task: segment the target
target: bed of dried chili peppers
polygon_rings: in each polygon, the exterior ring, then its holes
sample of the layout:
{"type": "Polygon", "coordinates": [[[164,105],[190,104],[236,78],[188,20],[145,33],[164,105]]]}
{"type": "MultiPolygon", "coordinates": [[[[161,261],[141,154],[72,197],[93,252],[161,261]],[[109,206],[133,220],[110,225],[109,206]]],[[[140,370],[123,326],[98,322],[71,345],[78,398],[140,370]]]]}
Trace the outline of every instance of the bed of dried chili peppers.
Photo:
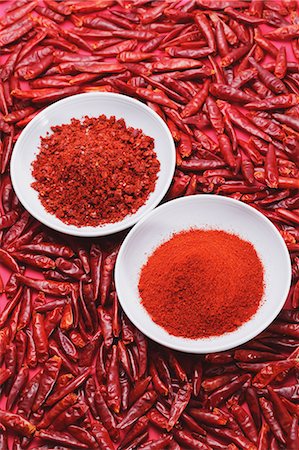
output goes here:
{"type": "Polygon", "coordinates": [[[9,280],[4,282],[0,321],[0,382],[1,386],[0,449],[7,449],[7,436],[13,435],[12,448],[104,448],[137,449],[298,449],[299,386],[298,382],[299,292],[299,230],[298,160],[299,32],[298,4],[295,0],[265,1],[210,0],[162,1],[135,0],[37,1],[18,0],[4,3],[5,12],[0,19],[1,84],[0,88],[1,172],[0,261],[10,272],[9,280]],[[192,357],[171,352],[150,342],[126,320],[119,306],[113,283],[113,268],[122,236],[90,242],[75,240],[68,243],[67,238],[42,227],[23,210],[13,192],[9,176],[9,162],[13,145],[22,129],[36,113],[55,100],[78,92],[112,91],[128,94],[144,101],[165,119],[177,144],[177,170],[167,198],[206,192],[229,196],[248,203],[262,212],[276,225],[287,243],[292,258],[293,282],[286,308],[264,333],[240,348],[218,354],[192,357]],[[27,267],[34,267],[43,277],[26,272],[27,267]],[[151,443],[153,429],[162,431],[151,443]]]}

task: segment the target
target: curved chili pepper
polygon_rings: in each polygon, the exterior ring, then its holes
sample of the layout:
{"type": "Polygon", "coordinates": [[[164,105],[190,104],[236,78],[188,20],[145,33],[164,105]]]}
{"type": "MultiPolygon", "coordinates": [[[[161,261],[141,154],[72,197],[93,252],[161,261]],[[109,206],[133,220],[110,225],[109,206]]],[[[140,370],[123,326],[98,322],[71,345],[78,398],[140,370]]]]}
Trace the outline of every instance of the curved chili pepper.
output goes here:
{"type": "Polygon", "coordinates": [[[38,356],[38,360],[42,362],[45,362],[48,357],[48,339],[47,335],[45,331],[44,322],[44,317],[39,313],[33,312],[32,317],[32,321],[33,337],[36,348],[37,356],[38,356]]]}
{"type": "Polygon", "coordinates": [[[16,377],[8,395],[6,405],[7,410],[11,410],[15,404],[17,400],[20,393],[26,384],[28,379],[29,374],[29,370],[27,366],[23,366],[20,370],[16,377]]]}
{"type": "Polygon", "coordinates": [[[215,428],[214,427],[213,432],[217,436],[224,439],[234,443],[235,444],[239,447],[244,450],[256,450],[256,446],[252,443],[246,438],[240,434],[238,434],[234,431],[229,429],[223,428],[215,428]]]}
{"type": "Polygon", "coordinates": [[[72,425],[83,418],[86,414],[88,410],[88,406],[85,404],[79,402],[71,406],[59,414],[55,419],[53,423],[53,428],[54,426],[55,430],[62,431],[70,425],[72,425]]]}
{"type": "Polygon", "coordinates": [[[121,402],[121,391],[119,379],[119,363],[117,353],[117,346],[113,344],[112,349],[112,354],[110,363],[109,367],[107,371],[107,402],[109,407],[111,407],[117,414],[120,410],[121,402]]]}
{"type": "Polygon", "coordinates": [[[222,115],[215,100],[210,96],[208,96],[205,103],[207,107],[207,109],[209,120],[212,126],[215,130],[217,134],[223,134],[224,132],[224,124],[223,120],[222,115]]]}
{"type": "Polygon", "coordinates": [[[59,3],[58,3],[55,1],[49,0],[45,0],[44,3],[50,8],[54,11],[62,15],[68,16],[69,15],[72,13],[72,8],[67,5],[59,3]]]}
{"type": "Polygon", "coordinates": [[[19,287],[15,295],[8,304],[7,302],[0,316],[0,327],[3,327],[6,322],[8,318],[19,303],[19,301],[22,295],[23,288],[21,287],[19,287]]]}
{"type": "Polygon", "coordinates": [[[67,409],[73,405],[77,402],[77,395],[73,393],[71,393],[67,395],[62,399],[48,411],[45,414],[42,418],[42,419],[37,425],[37,429],[45,429],[49,427],[57,417],[67,409]]]}
{"type": "Polygon", "coordinates": [[[262,397],[259,400],[260,406],[264,417],[272,432],[278,441],[282,443],[283,444],[285,444],[285,439],[281,428],[274,415],[272,405],[269,401],[262,397]]]}
{"type": "Polygon", "coordinates": [[[298,431],[298,419],[296,415],[294,415],[292,419],[290,430],[287,436],[287,442],[286,444],[288,449],[293,450],[297,449],[299,444],[298,431]]]}
{"type": "Polygon", "coordinates": [[[231,120],[234,124],[238,126],[245,131],[264,140],[268,142],[271,142],[272,140],[268,135],[258,128],[245,116],[238,110],[230,105],[226,104],[225,106],[225,110],[231,120]]]}
{"type": "Polygon", "coordinates": [[[58,328],[55,334],[56,337],[59,344],[61,348],[70,359],[74,361],[74,362],[78,360],[78,353],[75,347],[68,337],[58,328]]]}
{"type": "Polygon", "coordinates": [[[174,426],[183,412],[186,408],[188,404],[191,397],[192,388],[188,382],[186,382],[177,392],[171,405],[168,422],[167,425],[167,431],[170,431],[174,426]]]}
{"type": "Polygon", "coordinates": [[[0,45],[0,47],[3,47],[13,42],[14,42],[23,36],[27,33],[34,27],[34,23],[32,19],[29,17],[30,18],[25,18],[5,28],[5,30],[1,32],[0,45]]]}
{"type": "Polygon", "coordinates": [[[100,391],[101,390],[96,390],[94,400],[96,409],[101,421],[110,434],[110,436],[116,438],[118,437],[118,433],[116,429],[116,423],[115,419],[113,415],[109,409],[100,391]]]}
{"type": "Polygon", "coordinates": [[[42,377],[40,381],[40,385],[33,404],[32,409],[35,413],[40,408],[49,396],[58,377],[59,372],[62,364],[62,360],[58,356],[54,356],[48,360],[45,365],[45,368],[43,372],[42,377]]]}
{"type": "Polygon", "coordinates": [[[73,437],[88,446],[88,448],[95,448],[96,444],[96,442],[94,438],[89,431],[76,425],[69,425],[67,429],[68,433],[73,437]]]}
{"type": "Polygon", "coordinates": [[[270,387],[272,386],[268,386],[267,389],[275,411],[277,416],[278,421],[286,435],[288,435],[290,431],[292,423],[292,418],[287,409],[285,405],[282,401],[277,393],[270,387]]]}
{"type": "Polygon", "coordinates": [[[21,398],[18,404],[18,413],[25,417],[29,417],[34,400],[39,387],[42,374],[42,370],[41,370],[35,374],[28,383],[22,393],[21,398]]]}
{"type": "Polygon", "coordinates": [[[119,248],[118,246],[116,249],[115,249],[109,254],[105,257],[102,264],[101,273],[100,287],[100,291],[101,305],[105,305],[108,299],[112,278],[112,274],[115,264],[119,248]]]}
{"type": "Polygon", "coordinates": [[[53,269],[55,268],[55,264],[53,260],[47,256],[34,254],[18,252],[13,252],[13,255],[19,262],[27,264],[34,267],[45,269],[53,269]]]}
{"type": "Polygon", "coordinates": [[[278,50],[276,46],[272,44],[269,40],[265,39],[258,29],[255,29],[254,34],[254,39],[255,41],[258,45],[261,48],[271,55],[272,57],[276,58],[278,53],[278,50]]]}
{"type": "Polygon", "coordinates": [[[113,339],[112,318],[110,314],[101,307],[98,307],[97,311],[98,311],[99,320],[101,328],[103,335],[104,341],[106,348],[112,347],[113,339]]]}
{"type": "Polygon", "coordinates": [[[16,279],[17,277],[18,282],[33,289],[46,293],[59,296],[64,296],[70,293],[72,288],[70,283],[57,282],[53,281],[42,280],[32,279],[20,274],[16,274],[16,279]]]}
{"type": "Polygon", "coordinates": [[[173,437],[171,435],[163,434],[159,439],[151,440],[148,441],[143,443],[139,446],[139,449],[148,450],[161,450],[165,449],[165,447],[170,445],[173,441],[173,437]]]}
{"type": "Polygon", "coordinates": [[[92,427],[91,431],[95,438],[98,444],[107,450],[113,450],[114,446],[107,431],[103,425],[99,422],[92,422],[92,427]]]}
{"type": "Polygon", "coordinates": [[[119,380],[120,378],[121,394],[121,411],[126,412],[129,406],[129,399],[130,387],[130,383],[128,378],[124,371],[121,370],[119,380]]]}
{"type": "Polygon", "coordinates": [[[94,294],[94,300],[96,301],[98,297],[99,293],[100,283],[101,265],[102,259],[102,252],[99,246],[95,244],[93,244],[90,250],[90,260],[91,276],[93,284],[94,294]]]}
{"type": "MultiPolygon", "coordinates": [[[[183,194],[184,194],[190,181],[190,177],[186,175],[187,176],[179,177],[175,177],[171,186],[166,197],[170,199],[178,197],[183,194]]],[[[183,165],[183,162],[180,164],[183,165]]]]}
{"type": "Polygon", "coordinates": [[[79,356],[79,366],[82,367],[87,367],[91,366],[92,362],[97,351],[99,347],[99,336],[101,335],[101,331],[98,331],[93,337],[87,344],[84,348],[84,349],[79,356]]]}
{"type": "Polygon", "coordinates": [[[97,409],[95,403],[95,394],[97,389],[95,383],[94,379],[91,377],[89,378],[88,378],[84,387],[85,398],[90,409],[92,415],[97,419],[98,415],[97,409]]]}
{"type": "Polygon", "coordinates": [[[228,67],[232,65],[239,60],[247,53],[251,50],[252,46],[252,44],[246,44],[248,45],[241,46],[237,48],[232,50],[226,55],[221,59],[221,66],[224,67],[228,67]]]}
{"type": "Polygon", "coordinates": [[[229,374],[225,374],[223,375],[218,375],[212,378],[206,378],[206,379],[202,381],[202,388],[203,388],[205,392],[212,392],[220,387],[224,385],[228,382],[231,381],[234,376],[235,375],[229,374]]]}
{"type": "Polygon", "coordinates": [[[19,272],[19,267],[17,263],[11,254],[10,254],[3,249],[0,249],[0,262],[4,264],[7,268],[14,272],[19,272]]]}
{"type": "Polygon", "coordinates": [[[233,404],[230,409],[231,412],[244,434],[250,441],[256,444],[257,444],[258,438],[258,434],[254,423],[252,419],[242,407],[237,404],[233,404]]]}
{"type": "Polygon", "coordinates": [[[90,374],[91,370],[92,369],[88,368],[83,373],[79,375],[58,392],[54,393],[48,398],[46,402],[46,406],[51,406],[68,394],[73,392],[75,390],[82,384],[84,383],[90,374]]]}
{"type": "Polygon", "coordinates": [[[180,135],[180,140],[178,148],[178,151],[180,155],[182,158],[186,158],[190,156],[192,152],[192,142],[190,136],[182,132],[180,135]]]}
{"type": "MultiPolygon", "coordinates": [[[[296,338],[298,338],[298,334],[299,330],[298,324],[289,324],[278,322],[271,324],[270,332],[271,331],[272,331],[278,334],[282,334],[290,336],[296,338]]],[[[287,218],[291,212],[291,211],[284,210],[280,210],[279,213],[283,216],[284,214],[287,218]]],[[[298,218],[294,213],[294,216],[293,220],[298,220],[298,218]]],[[[295,360],[295,365],[297,368],[297,363],[295,360]]]]}
{"type": "Polygon", "coordinates": [[[234,155],[232,149],[231,143],[229,139],[225,134],[220,134],[222,135],[218,135],[218,139],[220,151],[223,157],[223,158],[226,162],[231,168],[235,168],[236,166],[236,160],[234,155]]]}
{"type": "MultiPolygon", "coordinates": [[[[54,321],[57,316],[57,320],[57,321],[60,320],[60,328],[65,331],[69,330],[73,327],[74,319],[72,306],[70,302],[67,302],[64,307],[63,310],[62,314],[59,314],[58,310],[59,312],[62,309],[56,308],[53,311],[54,321]],[[57,312],[55,315],[54,311],[58,311],[57,312]],[[59,319],[58,319],[59,315],[61,319],[59,319]]],[[[53,331],[52,327],[50,331],[53,331]]],[[[57,323],[55,323],[56,327],[57,323]]]]}
{"type": "Polygon", "coordinates": [[[78,448],[88,449],[87,445],[79,441],[68,434],[63,432],[55,431],[51,430],[53,431],[39,430],[41,431],[37,431],[36,435],[39,439],[48,441],[59,445],[78,448]]]}
{"type": "Polygon", "coordinates": [[[228,52],[229,54],[229,48],[228,43],[226,38],[222,21],[218,20],[216,23],[215,28],[215,37],[218,51],[221,57],[224,57],[228,52]]]}
{"type": "Polygon", "coordinates": [[[60,24],[64,22],[65,18],[64,16],[55,12],[49,8],[45,7],[37,6],[35,9],[36,12],[40,15],[50,19],[54,21],[55,23],[60,24]]]}
{"type": "MultiPolygon", "coordinates": [[[[149,420],[151,424],[152,424],[160,430],[167,430],[168,426],[168,419],[157,410],[153,408],[147,413],[147,417],[149,420]]],[[[138,420],[137,425],[139,422],[138,420]]]]}
{"type": "Polygon", "coordinates": [[[153,391],[148,391],[141,396],[131,407],[127,413],[125,417],[117,426],[117,428],[122,429],[134,423],[150,409],[155,402],[157,398],[157,394],[153,391]]]}
{"type": "Polygon", "coordinates": [[[173,434],[175,439],[186,448],[190,449],[194,449],[209,450],[212,448],[206,444],[192,435],[192,434],[185,431],[184,430],[174,429],[173,434]]]}
{"type": "Polygon", "coordinates": [[[16,414],[6,411],[0,410],[0,420],[3,425],[8,428],[15,432],[20,434],[23,436],[30,437],[33,433],[34,435],[36,427],[18,414],[16,414]]]}
{"type": "MultiPolygon", "coordinates": [[[[19,216],[18,212],[16,211],[10,211],[0,217],[0,230],[8,228],[15,224],[19,216]]],[[[1,173],[2,173],[5,171],[3,170],[1,173]]]]}
{"type": "Polygon", "coordinates": [[[230,383],[221,387],[215,391],[210,395],[208,399],[211,406],[216,406],[228,398],[233,394],[239,390],[245,383],[251,379],[250,375],[246,374],[242,374],[244,375],[239,376],[236,378],[230,383]]]}
{"type": "Polygon", "coordinates": [[[106,370],[104,360],[104,342],[102,342],[101,346],[100,346],[98,355],[96,361],[96,374],[98,382],[101,384],[106,377],[106,370]]]}
{"type": "Polygon", "coordinates": [[[146,416],[142,416],[138,421],[134,427],[127,433],[121,441],[121,443],[118,450],[122,450],[136,438],[141,435],[147,430],[148,426],[149,420],[146,416]]]}
{"type": "Polygon", "coordinates": [[[42,253],[53,257],[54,256],[65,258],[71,258],[74,254],[73,250],[65,245],[53,243],[41,242],[43,243],[35,244],[27,244],[20,247],[20,250],[33,252],[34,253],[42,253]]]}
{"type": "Polygon", "coordinates": [[[1,368],[0,371],[0,386],[4,384],[12,375],[12,371],[10,369],[6,368],[1,368]]]}
{"type": "Polygon", "coordinates": [[[266,177],[265,179],[267,184],[270,188],[277,188],[278,186],[278,171],[274,145],[270,144],[269,143],[268,151],[266,155],[265,163],[265,167],[266,177]]]}
{"type": "Polygon", "coordinates": [[[190,415],[200,422],[204,423],[208,425],[218,426],[221,425],[225,425],[227,422],[227,418],[222,415],[222,414],[217,412],[216,409],[212,412],[212,411],[196,409],[194,408],[190,408],[188,412],[190,413],[190,415]]]}
{"type": "Polygon", "coordinates": [[[126,373],[131,381],[132,381],[132,374],[130,360],[127,351],[126,347],[123,342],[124,341],[119,340],[117,344],[118,356],[120,362],[126,373]]]}
{"type": "Polygon", "coordinates": [[[134,330],[134,340],[137,346],[138,352],[139,377],[141,378],[145,374],[147,366],[147,354],[148,356],[147,349],[148,345],[145,337],[136,327],[134,330]]]}
{"type": "Polygon", "coordinates": [[[50,342],[49,347],[49,351],[51,356],[58,356],[62,361],[62,366],[69,372],[74,375],[77,375],[78,372],[77,367],[74,366],[67,358],[64,353],[62,353],[58,347],[55,342],[50,342]]]}
{"type": "Polygon", "coordinates": [[[201,387],[202,381],[202,377],[203,371],[202,362],[199,360],[194,366],[193,371],[192,382],[193,394],[196,398],[199,395],[201,387]]]}
{"type": "Polygon", "coordinates": [[[209,88],[210,83],[209,80],[206,80],[203,85],[202,89],[185,107],[181,113],[181,115],[183,118],[191,116],[195,114],[199,111],[206,100],[207,96],[208,96],[209,88]]]}
{"type": "Polygon", "coordinates": [[[178,108],[177,104],[172,100],[162,91],[158,89],[150,90],[146,88],[138,87],[135,90],[137,96],[138,96],[143,99],[148,100],[159,105],[165,106],[171,109],[177,110],[178,108]]]}
{"type": "Polygon", "coordinates": [[[212,83],[209,88],[211,94],[216,98],[234,102],[243,103],[247,103],[253,100],[253,98],[249,95],[242,91],[231,86],[219,83],[212,83]]]}
{"type": "Polygon", "coordinates": [[[269,89],[278,94],[283,93],[287,93],[287,90],[283,82],[269,71],[258,64],[254,59],[255,58],[249,57],[249,61],[253,67],[257,70],[259,77],[261,80],[269,89]]]}

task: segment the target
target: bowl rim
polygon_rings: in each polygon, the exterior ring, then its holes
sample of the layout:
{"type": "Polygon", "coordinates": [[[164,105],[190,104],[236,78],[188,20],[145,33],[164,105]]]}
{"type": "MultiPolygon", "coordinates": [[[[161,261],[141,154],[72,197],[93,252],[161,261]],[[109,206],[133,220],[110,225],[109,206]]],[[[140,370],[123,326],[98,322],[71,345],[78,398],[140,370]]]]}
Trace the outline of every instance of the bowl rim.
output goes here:
{"type": "MultiPolygon", "coordinates": [[[[284,306],[290,288],[292,275],[290,256],[286,245],[281,235],[273,223],[259,211],[243,202],[227,197],[211,194],[195,194],[197,195],[177,198],[164,203],[151,211],[136,224],[129,232],[122,243],[117,258],[115,268],[115,285],[117,294],[122,308],[129,319],[139,330],[149,338],[161,345],[181,352],[195,354],[205,354],[213,352],[220,352],[235,348],[251,340],[267,328],[272,323],[284,306]],[[192,340],[178,336],[174,337],[180,340],[185,339],[186,344],[166,343],[163,339],[157,339],[154,332],[150,330],[142,323],[135,319],[135,317],[127,308],[127,298],[124,294],[124,287],[120,288],[120,283],[119,281],[121,269],[121,260],[128,247],[128,243],[132,235],[138,231],[143,224],[159,211],[166,209],[169,204],[178,204],[193,201],[195,199],[208,202],[216,200],[228,204],[233,204],[250,212],[263,221],[267,226],[271,228],[280,243],[288,263],[284,270],[286,270],[287,282],[280,302],[278,302],[275,308],[273,307],[271,315],[267,316],[261,325],[250,332],[234,341],[233,345],[227,344],[223,344],[212,350],[208,347],[207,340],[203,345],[207,348],[198,350],[186,348],[189,341],[198,341],[199,345],[203,339],[192,340]]],[[[253,321],[254,316],[247,322],[253,321]]],[[[172,335],[165,330],[168,335],[172,335]]],[[[210,337],[212,342],[213,336],[210,337]]],[[[147,315],[150,316],[145,309],[147,315]]]]}
{"type": "MultiPolygon", "coordinates": [[[[78,237],[93,237],[106,236],[120,232],[133,226],[159,204],[169,189],[175,170],[176,153],[174,141],[170,131],[167,125],[158,114],[144,103],[136,99],[123,94],[111,92],[92,92],[77,94],[55,101],[37,114],[26,126],[22,131],[14,146],[11,158],[10,167],[11,179],[14,190],[19,200],[25,209],[37,220],[46,226],[61,233],[78,237]],[[30,203],[25,199],[22,193],[24,191],[19,186],[16,180],[17,177],[16,170],[18,163],[17,154],[27,134],[31,132],[32,128],[50,111],[57,109],[62,104],[71,103],[77,99],[82,97],[93,99],[97,97],[117,98],[126,103],[136,105],[149,113],[155,120],[159,122],[169,142],[169,160],[168,164],[169,178],[167,184],[166,182],[155,200],[150,206],[146,206],[148,200],[144,203],[145,211],[136,219],[139,210],[134,214],[126,216],[120,221],[97,226],[92,230],[87,231],[83,229],[91,227],[81,227],[69,228],[73,225],[64,224],[60,219],[61,224],[49,223],[43,214],[31,207],[30,203]],[[113,225],[113,230],[108,229],[113,225]]],[[[46,213],[46,210],[40,202],[42,208],[46,213]]],[[[75,111],[74,117],[78,116],[75,111]]],[[[122,118],[126,121],[126,117],[122,118]]],[[[55,126],[55,122],[54,124],[49,126],[55,126]]]]}

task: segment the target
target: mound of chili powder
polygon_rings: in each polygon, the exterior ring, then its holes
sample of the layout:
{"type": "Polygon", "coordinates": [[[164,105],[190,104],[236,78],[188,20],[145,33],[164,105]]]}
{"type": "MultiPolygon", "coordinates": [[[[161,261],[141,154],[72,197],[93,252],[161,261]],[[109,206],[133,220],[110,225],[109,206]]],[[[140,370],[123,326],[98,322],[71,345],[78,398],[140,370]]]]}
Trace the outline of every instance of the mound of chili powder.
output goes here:
{"type": "Polygon", "coordinates": [[[36,181],[31,185],[38,191],[40,200],[47,211],[53,214],[65,223],[79,226],[96,226],[106,223],[119,221],[129,214],[135,213],[146,201],[150,193],[154,190],[160,165],[154,150],[154,139],[143,134],[141,130],[127,127],[123,119],[118,120],[113,116],[109,118],[103,115],[98,118],[85,116],[83,120],[72,119],[71,123],[52,127],[52,133],[41,139],[40,151],[32,165],[33,169],[32,174],[36,181]]]}
{"type": "Polygon", "coordinates": [[[155,322],[173,335],[195,339],[217,335],[232,331],[250,319],[257,310],[261,302],[264,291],[264,270],[261,262],[252,244],[241,239],[237,236],[223,231],[213,230],[191,230],[176,234],[169,240],[156,249],[141,270],[139,285],[139,290],[142,303],[155,322]]]}

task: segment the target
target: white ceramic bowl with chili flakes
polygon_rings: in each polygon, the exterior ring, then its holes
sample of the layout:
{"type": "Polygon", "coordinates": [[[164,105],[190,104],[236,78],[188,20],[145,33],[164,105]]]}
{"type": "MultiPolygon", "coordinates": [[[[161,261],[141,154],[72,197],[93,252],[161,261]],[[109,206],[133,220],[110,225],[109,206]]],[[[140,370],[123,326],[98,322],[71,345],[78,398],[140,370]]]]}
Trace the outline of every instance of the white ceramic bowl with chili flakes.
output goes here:
{"type": "MultiPolygon", "coordinates": [[[[115,272],[115,281],[118,297],[125,313],[134,324],[138,328],[147,336],[160,344],[179,351],[202,354],[223,351],[236,347],[252,339],[268,327],[282,309],[289,291],[291,280],[291,264],[288,250],[282,237],[275,226],[260,212],[246,204],[236,200],[216,195],[199,194],[169,201],[152,211],[137,224],[127,235],[120,249],[116,263],[115,272]],[[171,335],[163,328],[153,321],[151,317],[141,303],[138,286],[141,270],[151,254],[163,243],[169,240],[173,234],[192,229],[221,230],[234,234],[253,245],[264,268],[264,294],[257,311],[250,319],[235,330],[221,335],[217,335],[206,338],[192,339],[171,335]]],[[[211,291],[211,303],[214,295],[211,291]]],[[[211,336],[216,330],[211,330],[211,336]]]]}
{"type": "Polygon", "coordinates": [[[95,92],[75,95],[56,102],[41,111],[26,127],[21,134],[15,145],[11,160],[11,176],[14,189],[20,201],[30,214],[47,226],[55,230],[66,234],[83,237],[91,237],[109,235],[131,227],[150,211],[158,205],[165,195],[170,185],[175,168],[175,146],[170,132],[164,121],[151,109],[143,103],[127,96],[114,93],[95,92]],[[86,116],[91,117],[98,117],[104,115],[108,118],[114,115],[116,119],[124,119],[126,126],[136,129],[141,129],[144,134],[154,139],[154,150],[157,156],[160,166],[154,191],[150,193],[144,204],[134,213],[126,216],[121,221],[95,226],[85,226],[79,227],[65,223],[46,210],[39,199],[39,193],[31,186],[34,181],[32,173],[32,163],[39,152],[40,138],[51,132],[51,127],[70,123],[72,118],[81,120],[86,116]]]}

